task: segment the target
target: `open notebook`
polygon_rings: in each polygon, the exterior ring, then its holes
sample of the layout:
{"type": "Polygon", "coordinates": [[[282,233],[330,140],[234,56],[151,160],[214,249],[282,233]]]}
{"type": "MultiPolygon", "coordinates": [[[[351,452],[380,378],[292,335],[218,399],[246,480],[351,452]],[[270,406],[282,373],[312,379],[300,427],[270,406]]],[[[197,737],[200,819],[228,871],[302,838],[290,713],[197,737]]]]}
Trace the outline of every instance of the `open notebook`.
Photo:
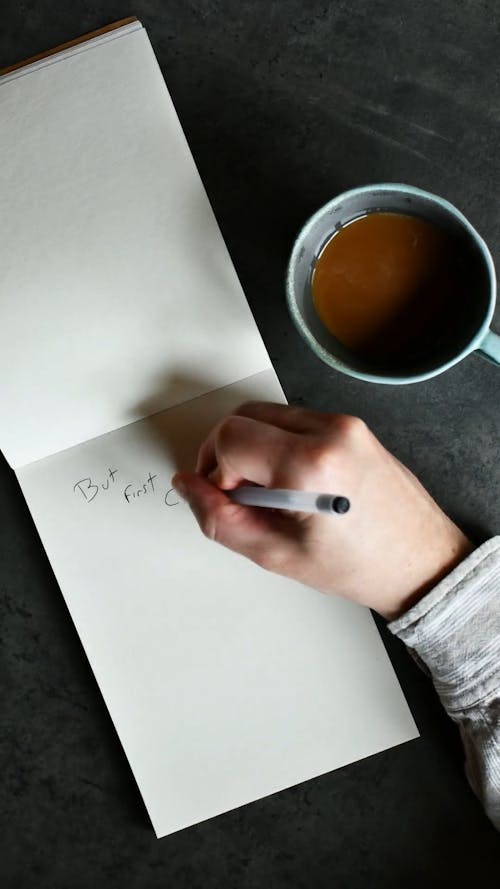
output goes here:
{"type": "Polygon", "coordinates": [[[127,20],[0,77],[0,193],[3,218],[0,245],[0,445],[16,474],[143,796],[158,837],[416,736],[416,729],[369,612],[269,574],[202,537],[187,506],[169,489],[172,471],[192,466],[199,441],[217,419],[245,399],[285,400],[243,294],[184,137],[145,30],[137,20],[127,20]]]}

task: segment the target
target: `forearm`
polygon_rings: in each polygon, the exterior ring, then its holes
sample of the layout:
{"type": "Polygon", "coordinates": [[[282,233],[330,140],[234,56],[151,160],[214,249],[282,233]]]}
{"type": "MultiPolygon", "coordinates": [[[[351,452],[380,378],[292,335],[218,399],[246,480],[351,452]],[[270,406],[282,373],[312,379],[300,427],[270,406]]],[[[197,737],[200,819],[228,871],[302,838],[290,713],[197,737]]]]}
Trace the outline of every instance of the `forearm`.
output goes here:
{"type": "Polygon", "coordinates": [[[500,536],[488,541],[470,555],[428,594],[400,618],[388,626],[406,645],[431,674],[436,690],[446,711],[459,727],[465,749],[467,777],[493,823],[500,831],[500,536]]]}

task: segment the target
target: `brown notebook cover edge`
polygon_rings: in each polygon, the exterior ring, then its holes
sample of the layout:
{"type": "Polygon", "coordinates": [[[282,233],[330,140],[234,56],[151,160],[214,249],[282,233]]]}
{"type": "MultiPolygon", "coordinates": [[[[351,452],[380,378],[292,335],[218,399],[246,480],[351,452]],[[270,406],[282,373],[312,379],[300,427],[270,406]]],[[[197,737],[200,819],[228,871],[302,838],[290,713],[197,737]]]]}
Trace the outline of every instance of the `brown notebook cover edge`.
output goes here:
{"type": "Polygon", "coordinates": [[[0,70],[0,76],[7,74],[38,61],[99,36],[133,22],[138,20],[136,16],[131,16],[119,20],[74,39],[66,42],[46,51],[4,68],[0,70]]]}

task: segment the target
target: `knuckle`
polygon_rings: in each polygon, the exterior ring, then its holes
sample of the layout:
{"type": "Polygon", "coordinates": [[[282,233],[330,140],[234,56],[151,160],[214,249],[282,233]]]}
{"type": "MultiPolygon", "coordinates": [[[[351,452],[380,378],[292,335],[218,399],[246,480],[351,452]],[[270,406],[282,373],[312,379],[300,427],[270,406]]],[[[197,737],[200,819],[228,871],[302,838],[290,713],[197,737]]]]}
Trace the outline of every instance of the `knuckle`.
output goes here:
{"type": "Polygon", "coordinates": [[[215,516],[211,513],[207,513],[199,517],[199,522],[200,528],[205,537],[211,540],[217,540],[217,522],[215,516]]]}
{"type": "Polygon", "coordinates": [[[334,458],[334,450],[331,442],[322,438],[321,440],[312,441],[307,447],[307,458],[308,464],[316,470],[326,470],[330,469],[334,458]]]}
{"type": "Polygon", "coordinates": [[[335,435],[341,435],[347,437],[357,437],[362,435],[367,429],[366,423],[359,417],[351,415],[337,414],[331,416],[331,431],[335,433],[335,435]]]}
{"type": "Polygon", "coordinates": [[[224,512],[222,507],[212,507],[203,510],[198,516],[198,522],[204,536],[213,541],[218,542],[222,542],[222,533],[224,526],[224,512]]]}
{"type": "Polygon", "coordinates": [[[344,428],[346,433],[350,435],[354,435],[359,436],[365,432],[367,428],[366,424],[360,417],[349,415],[345,415],[344,420],[345,425],[344,428]]]}
{"type": "Polygon", "coordinates": [[[302,478],[303,474],[311,464],[311,455],[315,450],[315,444],[299,436],[294,437],[290,435],[280,445],[273,454],[273,472],[272,487],[293,488],[298,478],[302,478]]]}
{"type": "Polygon", "coordinates": [[[314,412],[303,408],[301,406],[292,404],[286,406],[288,417],[291,421],[295,421],[299,422],[314,417],[314,412]]]}
{"type": "MultiPolygon", "coordinates": [[[[212,541],[223,545],[227,545],[229,528],[233,520],[233,510],[234,504],[228,505],[224,505],[213,507],[204,511],[204,512],[198,519],[200,527],[205,537],[212,541]]],[[[236,506],[236,510],[240,509],[236,506]]]]}
{"type": "Polygon", "coordinates": [[[240,418],[234,415],[230,415],[220,422],[216,432],[217,447],[223,449],[233,442],[235,438],[236,438],[241,427],[241,422],[240,418]]]}
{"type": "Polygon", "coordinates": [[[262,402],[255,400],[247,400],[239,405],[234,412],[237,415],[241,414],[245,415],[249,411],[251,412],[258,409],[261,406],[262,402]]]}

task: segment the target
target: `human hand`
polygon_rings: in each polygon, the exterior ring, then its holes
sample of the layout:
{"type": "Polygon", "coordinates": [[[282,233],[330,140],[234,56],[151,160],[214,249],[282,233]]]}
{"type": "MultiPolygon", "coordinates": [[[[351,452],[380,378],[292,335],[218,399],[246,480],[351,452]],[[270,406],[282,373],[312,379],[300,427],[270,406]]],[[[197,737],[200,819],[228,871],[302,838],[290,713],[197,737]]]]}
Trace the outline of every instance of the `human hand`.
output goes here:
{"type": "Polygon", "coordinates": [[[217,423],[199,450],[196,473],[177,473],[171,483],[188,502],[206,536],[246,556],[264,568],[298,580],[325,593],[335,593],[370,607],[391,620],[406,610],[443,577],[473,549],[461,530],[445,515],[413,474],[387,451],[359,418],[335,414],[327,414],[281,405],[259,402],[244,404],[236,412],[217,423]],[[277,488],[290,488],[347,495],[352,506],[346,515],[292,513],[237,505],[224,492],[248,483],[277,488]]]}

